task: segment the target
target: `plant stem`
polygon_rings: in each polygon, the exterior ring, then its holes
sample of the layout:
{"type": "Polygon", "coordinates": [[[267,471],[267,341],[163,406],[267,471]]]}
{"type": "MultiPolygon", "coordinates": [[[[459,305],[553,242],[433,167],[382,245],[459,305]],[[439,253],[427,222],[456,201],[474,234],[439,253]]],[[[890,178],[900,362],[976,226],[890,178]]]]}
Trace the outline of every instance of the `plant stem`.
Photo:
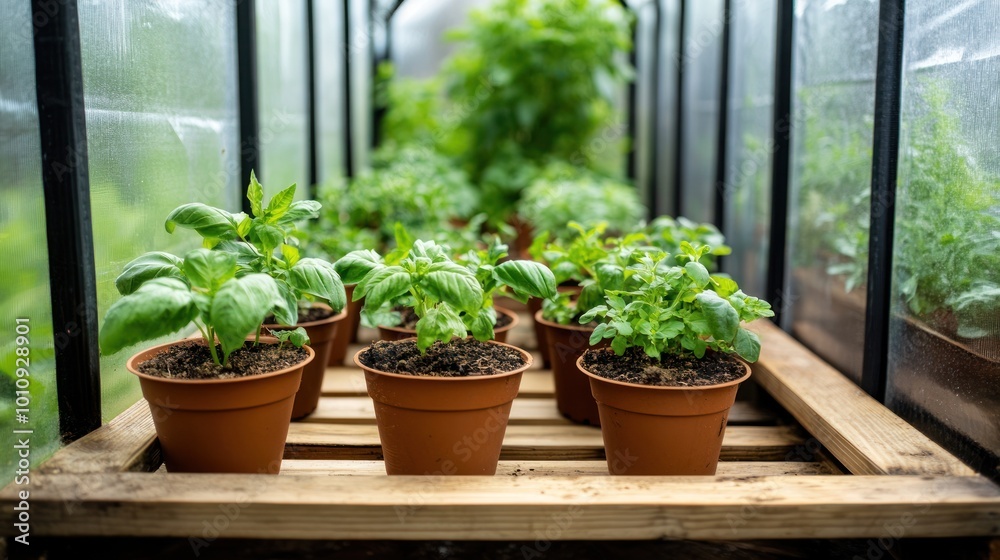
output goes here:
{"type": "Polygon", "coordinates": [[[216,350],[214,329],[209,326],[208,331],[209,336],[206,340],[214,363],[224,367],[225,365],[219,358],[216,350]]]}

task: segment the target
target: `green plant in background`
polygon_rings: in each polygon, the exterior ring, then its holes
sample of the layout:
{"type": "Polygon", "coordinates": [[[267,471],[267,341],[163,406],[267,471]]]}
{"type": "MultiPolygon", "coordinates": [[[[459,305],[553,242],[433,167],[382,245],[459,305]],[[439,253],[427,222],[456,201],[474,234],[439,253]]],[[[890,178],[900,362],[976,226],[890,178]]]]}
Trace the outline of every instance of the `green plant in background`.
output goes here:
{"type": "Polygon", "coordinates": [[[524,191],[518,206],[518,216],[538,231],[548,231],[552,237],[562,241],[573,235],[574,231],[568,224],[575,221],[587,229],[603,222],[613,232],[624,232],[633,228],[645,216],[645,210],[634,187],[585,168],[577,167],[564,162],[553,162],[546,166],[524,191]]]}
{"type": "MultiPolygon", "coordinates": [[[[648,236],[650,244],[676,259],[682,259],[681,243],[687,242],[696,247],[707,246],[711,248],[699,255],[699,262],[710,270],[715,271],[717,267],[716,257],[728,255],[732,252],[731,248],[725,244],[725,236],[711,223],[697,223],[682,216],[675,218],[660,215],[640,230],[648,236]]],[[[675,264],[681,264],[680,260],[675,260],[675,264]]]]}
{"type": "MultiPolygon", "coordinates": [[[[238,265],[236,276],[264,273],[274,280],[278,293],[285,303],[276,309],[274,316],[278,323],[285,325],[296,325],[300,308],[308,307],[310,301],[318,299],[327,303],[336,314],[346,305],[346,296],[343,284],[333,265],[320,259],[301,257],[297,238],[293,235],[297,222],[318,217],[321,207],[319,202],[311,200],[294,201],[296,184],[289,186],[273,196],[265,207],[263,200],[263,189],[252,172],[247,194],[251,207],[252,217],[241,212],[235,214],[199,203],[191,203],[180,206],[168,215],[165,225],[167,231],[172,233],[176,227],[191,229],[202,235],[205,247],[234,254],[238,265]]],[[[147,268],[129,265],[116,282],[119,289],[148,279],[150,272],[147,268]]],[[[173,269],[166,267],[152,272],[159,276],[176,274],[173,269]]]]}
{"type": "Polygon", "coordinates": [[[431,241],[413,240],[405,250],[398,249],[384,258],[372,250],[355,251],[340,259],[334,266],[348,283],[357,282],[354,299],[365,297],[364,315],[370,324],[396,326],[401,319],[396,307],[411,307],[419,319],[416,327],[419,347],[424,350],[437,340],[447,342],[454,337],[465,337],[468,331],[478,340],[484,341],[493,339],[496,319],[493,298],[500,292],[525,302],[530,297],[549,297],[555,294],[555,281],[551,271],[543,265],[532,261],[512,260],[497,264],[506,256],[507,247],[497,240],[485,250],[470,251],[461,259],[451,259],[451,249],[431,241]]]}
{"type": "Polygon", "coordinates": [[[539,165],[551,159],[596,164],[585,157],[587,144],[614,120],[612,101],[615,89],[632,77],[624,55],[631,50],[630,16],[621,5],[610,0],[499,0],[487,8],[473,11],[467,26],[448,35],[460,46],[443,71],[449,101],[463,112],[457,128],[467,147],[461,157],[473,180],[481,185],[490,217],[504,217],[511,212],[521,190],[531,182],[531,174],[508,173],[531,164],[539,165]]]}
{"type": "Polygon", "coordinates": [[[713,249],[709,246],[693,247],[690,243],[682,242],[679,255],[673,257],[661,252],[645,253],[637,256],[637,263],[629,267],[626,273],[634,287],[623,290],[608,290],[604,303],[588,310],[579,320],[582,324],[601,319],[590,338],[591,346],[603,339],[611,339],[611,347],[617,355],[623,355],[627,348],[637,347],[653,358],[660,358],[662,354],[703,356],[707,350],[736,354],[750,362],[756,361],[760,351],[760,341],[756,334],[739,324],[774,315],[768,302],[744,294],[732,279],[712,275],[698,260],[713,249]],[[684,265],[672,265],[681,261],[684,265]]]}

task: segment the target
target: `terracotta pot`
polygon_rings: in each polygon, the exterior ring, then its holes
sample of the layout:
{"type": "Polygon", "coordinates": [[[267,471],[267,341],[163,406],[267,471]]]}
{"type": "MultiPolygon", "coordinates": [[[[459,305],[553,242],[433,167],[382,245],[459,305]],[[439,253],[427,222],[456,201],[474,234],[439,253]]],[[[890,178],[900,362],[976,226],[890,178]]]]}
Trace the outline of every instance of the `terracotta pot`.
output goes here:
{"type": "MultiPolygon", "coordinates": [[[[548,345],[546,341],[546,329],[541,326],[537,320],[532,323],[536,337],[537,349],[542,354],[543,369],[551,369],[552,364],[548,349],[548,345]]],[[[533,298],[528,299],[527,306],[529,312],[533,318],[542,308],[543,302],[542,298],[533,298]]],[[[583,289],[573,284],[568,286],[560,286],[556,289],[560,292],[578,293],[583,289]]]]}
{"type": "MultiPolygon", "coordinates": [[[[147,375],[138,371],[137,365],[172,346],[190,341],[186,340],[157,346],[133,355],[126,364],[127,369],[139,378],[143,396],[148,402],[167,470],[172,472],[257,473],[275,474],[279,472],[294,400],[299,387],[303,369],[315,358],[315,352],[307,346],[308,358],[294,366],[266,374],[233,379],[191,380],[166,379],[147,375]]],[[[275,338],[261,337],[262,342],[275,343],[275,338]]]]}
{"type": "MultiPolygon", "coordinates": [[[[309,345],[315,352],[316,356],[304,369],[300,388],[296,396],[291,419],[301,419],[315,410],[318,404],[323,380],[339,327],[344,323],[348,313],[346,309],[338,313],[318,321],[299,323],[294,327],[272,324],[266,324],[263,328],[277,331],[290,330],[300,326],[305,329],[310,339],[309,345]]],[[[330,309],[328,305],[317,302],[314,306],[330,309]]],[[[346,347],[341,351],[346,353],[346,347]]]]}
{"type": "MultiPolygon", "coordinates": [[[[399,327],[393,327],[379,326],[380,340],[394,341],[416,337],[416,330],[399,327]]],[[[503,327],[495,329],[494,340],[501,343],[506,343],[508,332],[514,328],[519,322],[519,318],[517,314],[511,311],[494,305],[494,308],[498,314],[502,314],[512,318],[512,322],[503,327]]]]}
{"type": "MultiPolygon", "coordinates": [[[[538,311],[534,317],[535,321],[543,330],[547,344],[547,352],[551,357],[551,368],[554,375],[556,404],[560,413],[574,422],[599,426],[600,420],[597,404],[592,394],[589,380],[579,368],[577,361],[587,349],[591,348],[589,338],[593,332],[593,328],[576,325],[563,325],[546,320],[542,316],[542,311],[538,311]]],[[[607,341],[600,341],[594,348],[607,347],[607,341]]]]}
{"type": "Polygon", "coordinates": [[[332,341],[327,367],[340,367],[345,365],[348,347],[351,343],[356,341],[358,328],[360,324],[360,312],[363,305],[363,300],[356,302],[352,301],[355,284],[344,285],[348,303],[346,309],[347,315],[340,323],[332,341]]]}
{"type": "Polygon", "coordinates": [[[613,381],[596,375],[584,368],[582,355],[578,360],[578,366],[590,379],[590,386],[598,405],[609,472],[614,475],[715,475],[729,412],[735,400],[738,386],[751,376],[750,368],[744,363],[746,374],[738,379],[727,383],[702,387],[672,387],[650,386],[613,381]]]}
{"type": "MultiPolygon", "coordinates": [[[[360,361],[365,348],[354,356],[355,363],[364,370],[369,395],[373,401],[387,474],[440,475],[495,475],[513,398],[517,395],[522,374],[533,363],[530,354],[518,348],[503,344],[518,351],[525,360],[524,365],[512,371],[490,376],[452,377],[413,376],[388,373],[370,368],[360,361]]],[[[502,344],[492,341],[487,344],[502,344]]]]}

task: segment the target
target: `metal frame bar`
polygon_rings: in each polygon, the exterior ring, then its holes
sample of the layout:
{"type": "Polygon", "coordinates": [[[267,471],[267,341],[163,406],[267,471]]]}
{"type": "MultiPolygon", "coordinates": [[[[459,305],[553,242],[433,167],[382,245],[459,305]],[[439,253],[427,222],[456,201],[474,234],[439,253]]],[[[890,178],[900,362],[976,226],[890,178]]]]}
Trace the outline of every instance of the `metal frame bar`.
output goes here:
{"type": "Polygon", "coordinates": [[[307,49],[307,100],[308,160],[308,182],[307,190],[309,198],[313,199],[317,198],[318,182],[317,124],[316,59],[315,39],[316,41],[315,26],[314,0],[306,0],[306,6],[307,14],[306,19],[307,49]]]}
{"type": "Polygon", "coordinates": [[[344,143],[344,174],[348,179],[353,178],[355,173],[354,166],[352,111],[352,93],[351,64],[352,48],[350,36],[351,27],[350,14],[350,0],[343,0],[344,48],[344,58],[343,62],[344,74],[344,112],[343,117],[344,143]]]}
{"type": "MultiPolygon", "coordinates": [[[[713,214],[714,222],[720,231],[724,231],[725,224],[727,196],[726,182],[728,117],[729,101],[729,77],[731,38],[732,0],[723,0],[723,25],[721,41],[721,51],[719,93],[719,114],[717,126],[716,163],[716,186],[714,194],[714,209],[713,214]]],[[[720,257],[719,262],[720,268],[725,257],[720,257]]]]}
{"type": "Polygon", "coordinates": [[[768,259],[767,286],[768,299],[774,304],[774,322],[781,326],[787,298],[785,290],[790,164],[792,133],[792,73],[794,30],[794,9],[793,0],[779,0],[777,12],[774,101],[772,132],[774,143],[772,166],[771,201],[771,222],[768,259]]]}
{"type": "MultiPolygon", "coordinates": [[[[240,188],[242,192],[250,182],[251,170],[260,175],[259,114],[259,102],[257,84],[257,71],[255,15],[255,6],[252,0],[236,2],[239,98],[240,140],[241,151],[240,156],[241,163],[240,188]]],[[[250,213],[250,202],[246,197],[241,196],[243,212],[250,213]]]]}
{"type": "Polygon", "coordinates": [[[76,0],[66,0],[57,3],[46,0],[32,0],[32,13],[36,89],[41,151],[52,315],[60,428],[63,441],[68,443],[101,426],[100,358],[98,344],[98,310],[96,290],[96,266],[94,256],[81,46],[76,0]]]}
{"type": "Polygon", "coordinates": [[[889,337],[894,219],[899,140],[901,82],[903,62],[903,40],[905,13],[905,0],[881,0],[879,14],[879,34],[875,86],[875,96],[871,183],[871,199],[867,302],[861,388],[880,401],[884,402],[889,351],[889,337]]]}
{"type": "MultiPolygon", "coordinates": [[[[663,15],[660,0],[653,0],[654,12],[653,48],[651,65],[652,69],[652,80],[650,92],[650,111],[651,115],[649,157],[648,183],[647,187],[649,218],[654,218],[657,214],[657,208],[659,203],[658,180],[658,156],[659,136],[658,132],[659,112],[659,101],[661,45],[663,22],[663,15]]],[[[631,113],[636,114],[635,105],[633,105],[631,113]]]]}
{"type": "Polygon", "coordinates": [[[676,87],[675,106],[675,146],[673,208],[674,215],[679,217],[682,213],[683,199],[683,190],[682,186],[684,161],[683,139],[684,95],[684,75],[686,32],[687,4],[686,0],[679,0],[679,16],[676,87]]]}

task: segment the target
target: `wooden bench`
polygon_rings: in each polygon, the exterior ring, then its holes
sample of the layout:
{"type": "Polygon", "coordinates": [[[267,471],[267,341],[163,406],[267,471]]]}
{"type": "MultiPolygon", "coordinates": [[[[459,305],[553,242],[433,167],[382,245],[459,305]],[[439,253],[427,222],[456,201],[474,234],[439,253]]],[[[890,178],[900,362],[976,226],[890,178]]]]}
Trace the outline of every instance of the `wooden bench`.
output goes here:
{"type": "MultiPolygon", "coordinates": [[[[538,540],[699,539],[703,540],[967,537],[992,537],[1000,534],[1000,489],[913,428],[769,322],[754,324],[763,341],[763,358],[755,365],[752,380],[773,397],[770,406],[740,399],[732,412],[717,477],[609,477],[599,429],[571,424],[555,411],[551,373],[536,368],[526,373],[514,404],[496,477],[389,477],[384,474],[378,435],[361,371],[353,367],[329,369],[319,409],[305,421],[291,424],[281,475],[173,474],[164,470],[147,404],[142,400],[98,430],[57,452],[30,480],[31,532],[36,537],[131,536],[279,539],[538,540]]],[[[11,535],[17,487],[9,486],[0,493],[3,515],[0,534],[11,535]]],[[[529,348],[534,346],[527,315],[511,341],[529,348]]]]}

